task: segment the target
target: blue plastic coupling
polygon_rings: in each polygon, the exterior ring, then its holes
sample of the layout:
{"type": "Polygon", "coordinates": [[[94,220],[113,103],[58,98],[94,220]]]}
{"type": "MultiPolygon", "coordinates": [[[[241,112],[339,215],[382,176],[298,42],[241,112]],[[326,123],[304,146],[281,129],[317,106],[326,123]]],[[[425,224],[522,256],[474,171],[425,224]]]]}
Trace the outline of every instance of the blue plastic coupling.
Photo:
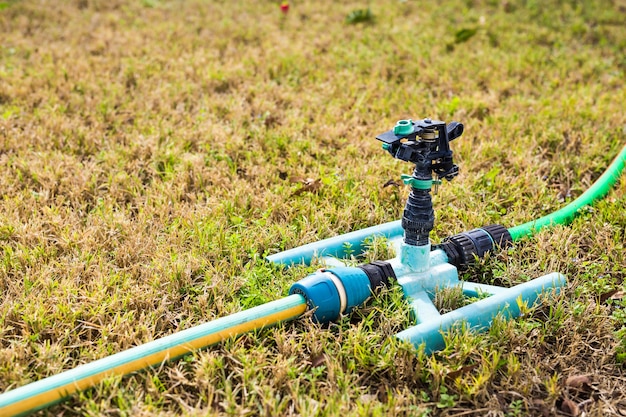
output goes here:
{"type": "Polygon", "coordinates": [[[288,294],[299,294],[305,297],[309,309],[314,311],[313,317],[316,322],[325,323],[338,319],[341,314],[350,312],[352,308],[365,302],[370,296],[372,291],[370,281],[367,274],[361,268],[351,267],[341,267],[329,269],[321,269],[293,284],[288,294]]]}

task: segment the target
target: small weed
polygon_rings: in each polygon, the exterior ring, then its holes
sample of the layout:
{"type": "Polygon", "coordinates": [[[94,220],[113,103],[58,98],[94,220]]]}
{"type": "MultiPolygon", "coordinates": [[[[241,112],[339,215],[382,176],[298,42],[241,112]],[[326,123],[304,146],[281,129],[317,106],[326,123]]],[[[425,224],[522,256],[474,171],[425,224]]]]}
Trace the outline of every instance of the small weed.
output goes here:
{"type": "Polygon", "coordinates": [[[366,24],[370,24],[374,23],[375,18],[369,6],[367,9],[356,9],[349,13],[346,17],[346,23],[351,24],[358,24],[362,23],[366,24]]]}
{"type": "Polygon", "coordinates": [[[142,4],[146,7],[151,8],[157,7],[159,4],[160,3],[159,0],[142,0],[142,4]]]}
{"type": "Polygon", "coordinates": [[[545,381],[544,384],[547,394],[550,399],[555,400],[561,395],[561,386],[559,382],[559,374],[555,373],[545,381]]]}
{"type": "Polygon", "coordinates": [[[509,410],[507,413],[507,417],[520,417],[524,415],[524,401],[520,399],[512,401],[509,405],[509,410]]]}
{"type": "Polygon", "coordinates": [[[4,1],[0,2],[0,11],[1,11],[9,7],[14,3],[17,1],[15,0],[11,1],[4,1]]]}
{"type": "Polygon", "coordinates": [[[463,28],[455,33],[455,37],[454,41],[457,45],[458,44],[466,42],[474,36],[478,32],[477,28],[463,28]]]}
{"type": "Polygon", "coordinates": [[[348,258],[351,256],[355,253],[355,251],[352,247],[352,244],[348,242],[344,242],[343,247],[343,254],[348,258]]]}
{"type": "Polygon", "coordinates": [[[439,399],[437,402],[436,407],[440,409],[444,409],[453,407],[456,405],[457,397],[456,395],[448,394],[447,388],[445,386],[441,386],[439,394],[439,399]]]}

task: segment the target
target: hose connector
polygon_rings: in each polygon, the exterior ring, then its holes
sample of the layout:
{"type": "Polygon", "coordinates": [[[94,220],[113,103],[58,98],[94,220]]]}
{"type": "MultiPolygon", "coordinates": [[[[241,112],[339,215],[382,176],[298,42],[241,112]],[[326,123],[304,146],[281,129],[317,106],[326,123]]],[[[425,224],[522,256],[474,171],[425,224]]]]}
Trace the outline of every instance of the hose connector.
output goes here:
{"type": "Polygon", "coordinates": [[[448,257],[448,262],[461,270],[474,263],[475,258],[482,258],[486,252],[491,251],[498,247],[505,248],[512,244],[512,239],[508,229],[501,225],[492,224],[455,235],[444,239],[442,243],[438,245],[434,245],[432,249],[442,249],[448,257]]]}
{"type": "Polygon", "coordinates": [[[300,294],[305,298],[309,309],[313,311],[313,320],[320,323],[325,323],[337,320],[342,313],[348,313],[355,307],[362,304],[375,292],[381,288],[389,285],[389,278],[395,278],[395,274],[389,262],[376,261],[356,267],[341,267],[329,269],[321,269],[292,285],[289,294],[300,294]]]}

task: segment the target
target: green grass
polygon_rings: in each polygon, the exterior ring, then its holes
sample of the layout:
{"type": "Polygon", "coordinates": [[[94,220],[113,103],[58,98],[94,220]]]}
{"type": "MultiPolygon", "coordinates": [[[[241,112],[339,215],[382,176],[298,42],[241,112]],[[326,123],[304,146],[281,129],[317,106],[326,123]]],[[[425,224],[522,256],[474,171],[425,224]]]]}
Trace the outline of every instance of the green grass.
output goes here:
{"type": "MultiPolygon", "coordinates": [[[[436,222],[433,240],[495,221],[510,227],[549,213],[583,192],[602,172],[626,140],[626,4],[622,1],[448,1],[441,4],[407,1],[293,1],[287,14],[280,13],[279,2],[148,1],[140,2],[77,0],[52,5],[35,1],[0,1],[0,242],[0,390],[13,388],[177,331],[285,295],[291,284],[312,270],[300,267],[284,271],[264,263],[263,256],[326,237],[400,218],[407,189],[383,184],[412,168],[389,157],[373,138],[404,118],[428,117],[465,123],[465,135],[451,144],[462,172],[453,182],[444,184],[435,198],[436,222]],[[348,24],[358,10],[370,10],[367,22],[348,24]]],[[[448,336],[448,349],[429,358],[391,337],[409,325],[409,309],[397,287],[383,294],[338,323],[322,328],[305,319],[230,340],[180,361],[124,378],[111,379],[51,409],[43,415],[250,415],[567,415],[573,403],[588,415],[610,415],[624,409],[625,371],[626,181],[622,181],[608,197],[566,227],[559,227],[518,243],[515,250],[492,255],[466,273],[465,279],[510,286],[554,270],[567,274],[570,284],[560,298],[510,322],[497,322],[488,333],[478,335],[462,330],[448,336]],[[568,386],[568,376],[594,375],[591,387],[568,386]]],[[[387,255],[375,241],[370,258],[387,255]]]]}

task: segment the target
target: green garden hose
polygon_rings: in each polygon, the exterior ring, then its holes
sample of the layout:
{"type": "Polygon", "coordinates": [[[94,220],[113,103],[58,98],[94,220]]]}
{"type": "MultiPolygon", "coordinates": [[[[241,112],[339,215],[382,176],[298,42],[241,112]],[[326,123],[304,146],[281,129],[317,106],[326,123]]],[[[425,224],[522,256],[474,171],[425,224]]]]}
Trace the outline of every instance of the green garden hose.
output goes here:
{"type": "Polygon", "coordinates": [[[618,180],[626,164],[626,145],[624,147],[604,173],[591,187],[575,200],[566,206],[548,215],[508,229],[513,241],[518,240],[526,236],[531,236],[543,228],[552,226],[558,224],[568,224],[575,217],[579,210],[585,206],[590,205],[595,201],[604,197],[618,180]]]}

